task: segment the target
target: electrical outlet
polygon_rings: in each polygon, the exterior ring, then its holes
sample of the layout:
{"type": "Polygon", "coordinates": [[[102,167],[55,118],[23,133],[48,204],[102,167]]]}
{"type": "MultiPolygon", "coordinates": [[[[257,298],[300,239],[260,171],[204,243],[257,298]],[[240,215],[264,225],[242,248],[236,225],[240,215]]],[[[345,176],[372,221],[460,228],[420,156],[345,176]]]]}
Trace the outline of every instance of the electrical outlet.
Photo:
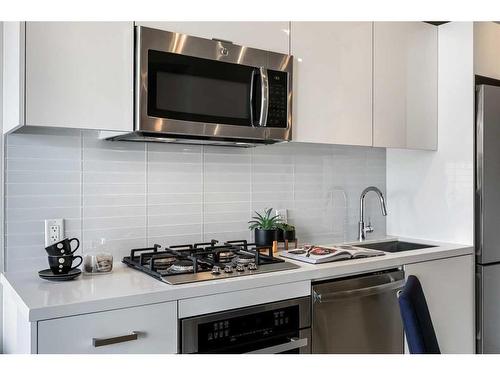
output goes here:
{"type": "Polygon", "coordinates": [[[54,243],[61,241],[64,237],[64,219],[49,219],[45,220],[45,247],[49,246],[54,243]]]}
{"type": "Polygon", "coordinates": [[[275,214],[279,216],[283,222],[287,223],[287,209],[285,208],[281,209],[276,209],[275,214]]]}

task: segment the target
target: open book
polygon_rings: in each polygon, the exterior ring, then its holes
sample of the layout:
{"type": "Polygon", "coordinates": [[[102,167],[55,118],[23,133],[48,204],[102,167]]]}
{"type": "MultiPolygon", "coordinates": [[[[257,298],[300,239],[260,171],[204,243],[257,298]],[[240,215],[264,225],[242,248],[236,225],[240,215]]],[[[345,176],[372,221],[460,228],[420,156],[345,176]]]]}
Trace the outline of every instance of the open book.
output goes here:
{"type": "Polygon", "coordinates": [[[297,260],[314,264],[350,259],[372,257],[386,254],[382,251],[362,248],[350,245],[340,245],[338,246],[329,247],[319,246],[309,246],[281,252],[281,256],[297,260]]]}

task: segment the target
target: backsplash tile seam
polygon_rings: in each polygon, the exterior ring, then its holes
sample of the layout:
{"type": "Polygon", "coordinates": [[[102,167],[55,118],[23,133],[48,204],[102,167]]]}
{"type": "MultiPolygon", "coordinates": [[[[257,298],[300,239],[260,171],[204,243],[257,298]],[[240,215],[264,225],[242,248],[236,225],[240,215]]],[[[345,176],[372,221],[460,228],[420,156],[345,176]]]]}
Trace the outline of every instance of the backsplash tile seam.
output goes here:
{"type": "Polygon", "coordinates": [[[149,145],[147,142],[145,145],[145,181],[144,179],[145,187],[145,218],[146,238],[146,246],[148,246],[150,236],[149,235],[149,145]]]}
{"type": "Polygon", "coordinates": [[[200,212],[201,232],[201,242],[205,241],[205,193],[206,195],[205,186],[206,167],[205,160],[205,145],[201,145],[200,149],[201,155],[201,164],[202,164],[200,180],[202,193],[201,196],[201,208],[200,212]]]}
{"type": "Polygon", "coordinates": [[[80,226],[81,240],[80,238],[82,248],[80,250],[81,253],[84,254],[83,244],[85,243],[85,237],[84,239],[85,234],[84,227],[84,196],[85,192],[84,185],[84,143],[83,130],[81,130],[80,133],[80,178],[81,182],[80,191],[81,192],[80,197],[80,226]]]}

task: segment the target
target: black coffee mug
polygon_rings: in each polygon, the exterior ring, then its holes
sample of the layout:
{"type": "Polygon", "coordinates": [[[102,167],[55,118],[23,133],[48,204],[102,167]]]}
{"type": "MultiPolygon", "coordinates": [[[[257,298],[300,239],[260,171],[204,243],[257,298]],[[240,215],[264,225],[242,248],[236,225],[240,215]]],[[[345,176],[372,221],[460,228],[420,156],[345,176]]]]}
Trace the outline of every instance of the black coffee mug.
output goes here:
{"type": "Polygon", "coordinates": [[[54,256],[69,255],[73,254],[79,247],[79,239],[75,238],[70,239],[66,238],[64,239],[45,248],[45,249],[50,256],[54,256]],[[76,247],[72,250],[71,246],[71,242],[74,242],[72,241],[76,241],[76,247]]]}
{"type": "Polygon", "coordinates": [[[66,274],[80,266],[84,259],[80,256],[66,255],[62,255],[60,256],[48,256],[49,265],[51,269],[54,274],[66,274]],[[79,257],[80,261],[76,266],[73,267],[73,261],[79,257]]]}

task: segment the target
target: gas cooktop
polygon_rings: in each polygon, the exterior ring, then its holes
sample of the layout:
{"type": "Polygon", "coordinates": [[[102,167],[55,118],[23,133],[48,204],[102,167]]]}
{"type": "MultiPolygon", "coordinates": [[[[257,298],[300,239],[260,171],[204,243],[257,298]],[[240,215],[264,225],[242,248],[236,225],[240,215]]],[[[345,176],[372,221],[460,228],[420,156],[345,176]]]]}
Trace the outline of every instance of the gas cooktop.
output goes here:
{"type": "Polygon", "coordinates": [[[237,277],[295,269],[299,266],[273,256],[272,249],[268,247],[260,247],[245,240],[227,241],[220,244],[216,239],[209,242],[166,247],[162,250],[160,245],[156,244],[150,248],[131,249],[130,256],[122,258],[125,264],[169,284],[180,284],[228,278],[237,277]]]}

